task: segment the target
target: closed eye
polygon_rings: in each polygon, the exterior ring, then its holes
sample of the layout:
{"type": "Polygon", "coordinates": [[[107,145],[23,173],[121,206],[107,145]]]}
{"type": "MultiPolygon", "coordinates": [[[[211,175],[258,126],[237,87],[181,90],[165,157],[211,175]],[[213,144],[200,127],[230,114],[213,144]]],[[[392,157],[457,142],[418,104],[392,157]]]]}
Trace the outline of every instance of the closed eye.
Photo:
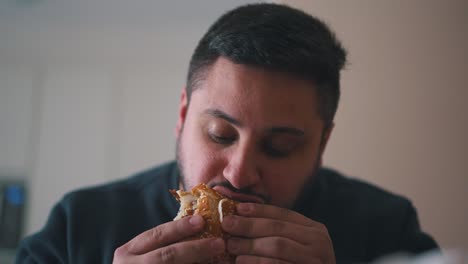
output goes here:
{"type": "Polygon", "coordinates": [[[209,133],[209,136],[213,142],[224,145],[228,145],[233,143],[236,139],[235,137],[231,137],[221,136],[213,133],[209,133]]]}
{"type": "Polygon", "coordinates": [[[264,152],[269,156],[275,158],[280,158],[288,156],[291,152],[291,150],[290,149],[286,149],[278,148],[270,144],[264,144],[263,149],[264,152]]]}
{"type": "Polygon", "coordinates": [[[304,137],[296,135],[283,134],[281,135],[274,135],[270,137],[263,141],[261,147],[264,153],[269,156],[275,158],[281,158],[286,157],[292,154],[303,146],[304,142],[304,137]]]}

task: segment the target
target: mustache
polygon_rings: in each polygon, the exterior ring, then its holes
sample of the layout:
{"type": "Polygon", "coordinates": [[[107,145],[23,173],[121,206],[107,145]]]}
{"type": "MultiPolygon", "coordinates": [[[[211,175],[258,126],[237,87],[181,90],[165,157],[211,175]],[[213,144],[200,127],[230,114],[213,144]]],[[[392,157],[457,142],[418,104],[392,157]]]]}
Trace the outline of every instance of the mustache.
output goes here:
{"type": "Polygon", "coordinates": [[[242,189],[235,188],[232,184],[227,181],[222,182],[209,183],[208,186],[211,188],[218,186],[226,188],[233,192],[242,194],[246,195],[255,196],[261,198],[264,202],[268,204],[271,200],[271,198],[270,197],[256,192],[249,187],[241,188],[242,189]]]}

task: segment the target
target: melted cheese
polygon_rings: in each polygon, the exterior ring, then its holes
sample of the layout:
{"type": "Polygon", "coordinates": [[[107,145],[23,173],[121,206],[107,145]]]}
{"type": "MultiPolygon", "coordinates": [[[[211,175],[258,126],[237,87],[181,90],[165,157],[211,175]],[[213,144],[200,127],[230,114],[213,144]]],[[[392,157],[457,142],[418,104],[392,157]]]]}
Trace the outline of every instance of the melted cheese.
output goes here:
{"type": "Polygon", "coordinates": [[[225,198],[223,199],[221,199],[218,204],[218,208],[219,218],[220,223],[222,223],[223,219],[223,209],[222,204],[227,201],[229,200],[225,198]]]}
{"type": "Polygon", "coordinates": [[[190,193],[188,192],[184,192],[179,190],[177,193],[179,196],[181,205],[179,211],[177,215],[174,219],[175,220],[181,219],[183,217],[188,215],[187,210],[188,209],[192,209],[192,213],[196,209],[197,205],[197,198],[190,193]]]}

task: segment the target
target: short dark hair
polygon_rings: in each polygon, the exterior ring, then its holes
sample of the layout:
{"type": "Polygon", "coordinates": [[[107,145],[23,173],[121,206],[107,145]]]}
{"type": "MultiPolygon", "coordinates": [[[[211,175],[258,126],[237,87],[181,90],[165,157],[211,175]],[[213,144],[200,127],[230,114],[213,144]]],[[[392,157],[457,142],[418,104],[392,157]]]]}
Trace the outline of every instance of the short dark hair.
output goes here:
{"type": "Polygon", "coordinates": [[[191,92],[195,90],[209,68],[221,56],[226,58],[235,63],[249,65],[271,70],[285,72],[313,82],[316,86],[319,100],[319,113],[326,126],[332,123],[336,112],[340,95],[340,72],[346,61],[346,52],[327,25],[318,19],[302,11],[283,5],[264,3],[247,5],[236,8],[224,14],[212,25],[199,42],[191,58],[187,79],[186,91],[190,103],[191,92]]]}

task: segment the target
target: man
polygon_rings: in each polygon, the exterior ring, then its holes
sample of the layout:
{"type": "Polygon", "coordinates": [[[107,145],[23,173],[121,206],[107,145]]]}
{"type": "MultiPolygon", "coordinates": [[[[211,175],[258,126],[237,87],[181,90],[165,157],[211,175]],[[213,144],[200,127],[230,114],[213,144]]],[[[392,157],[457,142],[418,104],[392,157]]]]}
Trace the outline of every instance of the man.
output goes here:
{"type": "Polygon", "coordinates": [[[177,128],[177,162],[163,165],[125,180],[106,185],[77,191],[67,195],[53,210],[45,227],[38,233],[23,240],[16,263],[202,263],[226,250],[237,257],[235,263],[341,263],[368,262],[391,253],[401,252],[417,254],[437,247],[434,241],[420,230],[415,210],[408,200],[362,182],[344,177],[336,172],[321,167],[321,159],[332,130],[339,97],[339,77],[346,60],[346,53],[327,26],[315,18],[289,7],[271,4],[258,4],[240,7],[225,14],[211,27],[199,43],[191,59],[186,88],[181,95],[177,128]],[[202,181],[226,196],[239,201],[236,215],[223,218],[222,227],[232,237],[226,241],[219,239],[184,240],[200,231],[204,224],[202,218],[197,216],[171,221],[177,212],[178,206],[167,190],[181,188],[190,189],[202,181]]]}

